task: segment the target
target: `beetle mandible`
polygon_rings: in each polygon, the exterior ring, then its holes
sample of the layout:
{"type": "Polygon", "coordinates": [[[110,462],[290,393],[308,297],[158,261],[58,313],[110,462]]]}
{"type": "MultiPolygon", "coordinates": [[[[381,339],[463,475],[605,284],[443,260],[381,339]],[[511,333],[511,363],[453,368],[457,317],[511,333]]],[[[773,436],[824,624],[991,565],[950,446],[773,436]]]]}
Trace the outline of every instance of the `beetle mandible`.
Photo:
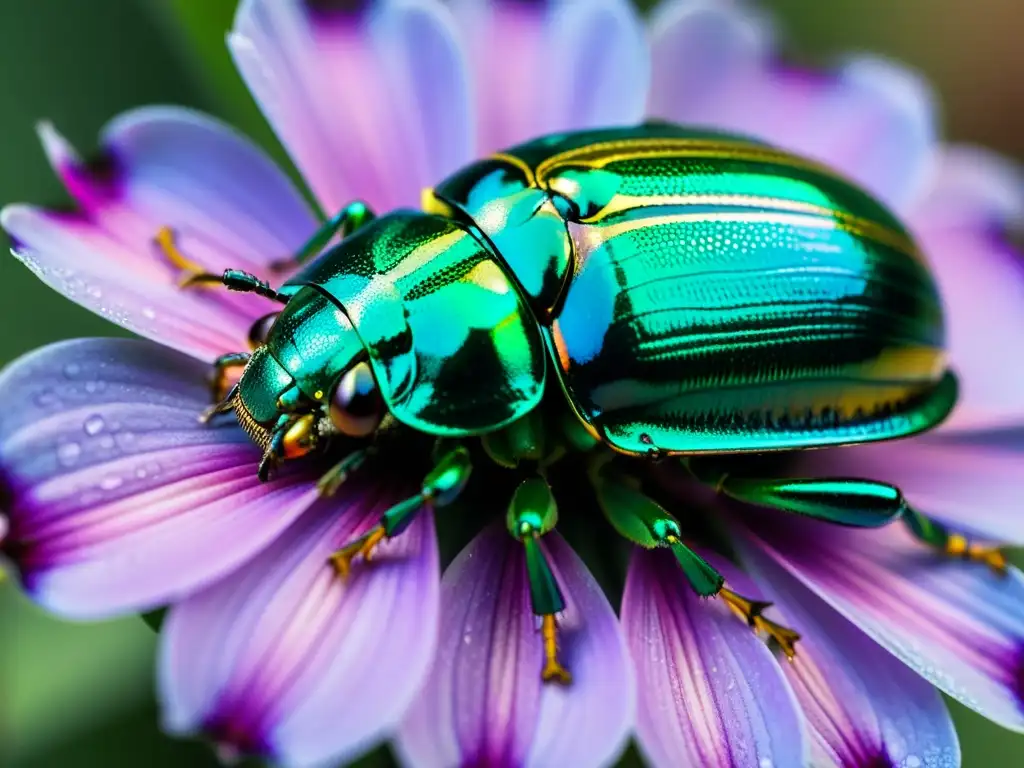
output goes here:
{"type": "MultiPolygon", "coordinates": [[[[379,524],[331,558],[343,576],[357,556],[368,558],[380,541],[399,534],[422,508],[448,505],[468,482],[471,466],[467,441],[478,439],[492,461],[523,474],[509,504],[508,531],[525,545],[534,612],[542,618],[546,680],[569,682],[558,655],[557,618],[565,603],[539,539],[556,525],[557,508],[546,471],[569,452],[588,452],[588,479],[607,518],[619,532],[640,546],[671,548],[696,592],[720,596],[753,627],[769,634],[792,656],[796,633],[761,616],[764,605],[727,589],[719,572],[687,546],[679,521],[642,492],[630,474],[629,461],[675,460],[696,479],[732,499],[853,526],[875,527],[901,518],[925,544],[1004,570],[1000,550],[979,547],[915,511],[892,485],[849,478],[789,478],[766,473],[748,456],[904,437],[933,427],[943,420],[957,401],[956,377],[947,369],[942,308],[934,281],[912,237],[883,205],[827,168],[753,140],[662,123],[546,136],[471,164],[425,192],[421,210],[398,210],[379,217],[356,201],[325,224],[289,262],[299,270],[279,288],[245,272],[187,273],[185,285],[210,284],[261,294],[284,305],[277,317],[253,327],[254,351],[224,356],[215,366],[220,389],[229,368],[245,366],[238,381],[206,416],[231,412],[262,451],[261,479],[280,462],[327,451],[342,437],[361,440],[365,447],[344,456],[320,483],[330,494],[372,448],[382,423],[394,423],[446,441],[417,496],[385,512],[379,524]]],[[[166,228],[156,238],[164,253],[186,271],[191,266],[166,228]]]]}

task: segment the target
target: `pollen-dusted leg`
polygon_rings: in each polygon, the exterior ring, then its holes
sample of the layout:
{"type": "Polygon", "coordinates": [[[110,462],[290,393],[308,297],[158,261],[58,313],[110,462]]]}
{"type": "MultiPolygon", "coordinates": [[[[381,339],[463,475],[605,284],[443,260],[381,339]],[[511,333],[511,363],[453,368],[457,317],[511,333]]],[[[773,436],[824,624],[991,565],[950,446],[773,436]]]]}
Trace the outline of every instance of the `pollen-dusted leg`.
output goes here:
{"type": "Polygon", "coordinates": [[[360,556],[365,560],[371,560],[375,549],[381,541],[392,538],[403,532],[423,509],[444,507],[455,500],[468,482],[472,467],[468,450],[460,446],[444,454],[423,480],[420,493],[395,505],[383,513],[379,522],[365,534],[335,552],[330,559],[338,573],[343,579],[349,576],[353,560],[360,556]]]}
{"type": "Polygon", "coordinates": [[[557,507],[548,483],[540,477],[526,479],[517,487],[509,506],[506,521],[509,533],[524,545],[532,609],[534,614],[540,617],[545,660],[541,675],[544,682],[571,683],[571,675],[558,659],[557,615],[565,610],[565,601],[546,555],[538,540],[557,525],[557,507]]]}
{"type": "Polygon", "coordinates": [[[335,235],[346,237],[376,218],[375,214],[364,201],[358,200],[349,203],[339,212],[320,227],[294,255],[287,259],[273,262],[270,267],[277,272],[287,271],[302,265],[322,252],[335,235]]]}
{"type": "Polygon", "coordinates": [[[694,592],[702,597],[718,596],[754,630],[763,633],[773,640],[791,660],[795,655],[795,644],[800,636],[793,630],[763,617],[762,613],[772,604],[746,598],[725,587],[724,576],[683,542],[678,521],[658,504],[642,493],[636,480],[617,472],[610,465],[592,467],[591,481],[604,514],[616,530],[631,542],[648,549],[663,547],[670,548],[694,592]]]}
{"type": "Polygon", "coordinates": [[[1005,554],[999,547],[981,545],[968,539],[964,535],[952,532],[948,528],[915,510],[907,505],[903,518],[908,528],[915,537],[924,543],[950,556],[984,564],[1000,576],[1006,574],[1008,566],[1005,554]]]}

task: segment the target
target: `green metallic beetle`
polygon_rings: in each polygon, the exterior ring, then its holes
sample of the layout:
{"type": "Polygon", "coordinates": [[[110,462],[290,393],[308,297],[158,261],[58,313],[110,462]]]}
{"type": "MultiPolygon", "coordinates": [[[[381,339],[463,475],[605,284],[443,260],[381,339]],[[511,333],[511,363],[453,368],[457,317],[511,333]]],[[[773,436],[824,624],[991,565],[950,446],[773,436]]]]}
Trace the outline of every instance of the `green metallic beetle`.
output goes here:
{"type": "MultiPolygon", "coordinates": [[[[901,517],[926,544],[1003,569],[1001,552],[971,544],[910,508],[895,487],[856,479],[796,479],[753,476],[737,455],[894,439],[929,429],[943,420],[956,402],[956,379],[946,366],[942,307],[931,275],[910,235],[880,203],[824,167],[752,140],[658,124],[548,136],[464,167],[424,195],[423,210],[399,210],[378,218],[355,202],[324,226],[290,263],[303,265],[279,290],[247,273],[193,274],[186,280],[259,293],[285,305],[268,331],[254,328],[255,350],[220,359],[217,370],[246,365],[238,382],[210,414],[231,412],[264,452],[261,479],[279,462],[325,450],[338,435],[372,440],[384,419],[454,442],[423,482],[421,493],[387,512],[377,527],[333,556],[339,572],[406,527],[421,508],[451,503],[469,479],[471,455],[458,439],[480,438],[494,462],[526,473],[509,506],[508,530],[525,544],[534,612],[542,617],[546,681],[570,679],[558,659],[555,618],[565,604],[538,537],[553,528],[558,513],[544,471],[569,451],[590,451],[590,480],[605,514],[618,531],[642,547],[669,546],[698,594],[719,595],[752,626],[772,636],[790,656],[797,634],[762,617],[763,605],[724,588],[724,578],[685,544],[678,521],[643,493],[615,454],[642,460],[677,456],[694,477],[733,499],[853,526],[879,526],[901,517]],[[342,242],[324,250],[337,233],[342,242]]],[[[321,488],[330,494],[365,454],[348,455],[324,478],[321,488]]],[[[159,239],[169,257],[186,266],[166,230],[159,239]]]]}

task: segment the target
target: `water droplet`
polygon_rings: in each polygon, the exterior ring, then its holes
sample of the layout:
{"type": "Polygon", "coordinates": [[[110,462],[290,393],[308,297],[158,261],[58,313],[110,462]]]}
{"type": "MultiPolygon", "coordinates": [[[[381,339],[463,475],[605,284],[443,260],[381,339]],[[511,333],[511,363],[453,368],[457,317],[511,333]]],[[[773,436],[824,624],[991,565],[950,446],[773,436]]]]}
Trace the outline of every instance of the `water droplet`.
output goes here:
{"type": "Polygon", "coordinates": [[[105,425],[102,416],[95,414],[88,417],[84,423],[83,427],[87,435],[93,436],[102,431],[105,425]]]}
{"type": "Polygon", "coordinates": [[[764,757],[760,759],[759,764],[760,768],[773,768],[773,760],[769,757],[764,757]]]}
{"type": "Polygon", "coordinates": [[[135,470],[135,474],[136,478],[140,479],[144,479],[149,475],[145,467],[140,467],[135,470]]]}
{"type": "Polygon", "coordinates": [[[97,385],[95,381],[88,381],[85,385],[85,391],[90,394],[95,393],[96,389],[97,389],[97,385]]]}
{"type": "Polygon", "coordinates": [[[77,442],[67,442],[58,446],[57,451],[58,461],[64,466],[71,466],[77,461],[81,453],[81,448],[77,442]]]}
{"type": "Polygon", "coordinates": [[[95,299],[99,299],[102,298],[102,291],[100,287],[95,285],[88,286],[87,292],[89,296],[95,299]]]}
{"type": "Polygon", "coordinates": [[[121,486],[123,481],[121,477],[114,475],[110,475],[104,478],[103,478],[100,484],[101,489],[108,491],[114,490],[121,486]]]}
{"type": "Polygon", "coordinates": [[[907,768],[919,768],[922,764],[921,758],[915,755],[910,755],[904,760],[904,765],[907,768]]]}
{"type": "Polygon", "coordinates": [[[81,369],[80,365],[76,363],[68,363],[64,368],[64,374],[67,378],[72,379],[76,377],[80,373],[81,369]]]}
{"type": "Polygon", "coordinates": [[[142,313],[143,317],[150,320],[154,320],[156,318],[156,314],[155,310],[150,307],[146,307],[142,309],[142,313]]]}
{"type": "Polygon", "coordinates": [[[115,440],[113,436],[109,434],[104,434],[100,439],[99,444],[104,450],[108,450],[112,449],[115,445],[115,440]]]}
{"type": "Polygon", "coordinates": [[[54,407],[59,405],[59,399],[52,390],[47,389],[38,394],[35,399],[37,406],[44,408],[54,407]]]}

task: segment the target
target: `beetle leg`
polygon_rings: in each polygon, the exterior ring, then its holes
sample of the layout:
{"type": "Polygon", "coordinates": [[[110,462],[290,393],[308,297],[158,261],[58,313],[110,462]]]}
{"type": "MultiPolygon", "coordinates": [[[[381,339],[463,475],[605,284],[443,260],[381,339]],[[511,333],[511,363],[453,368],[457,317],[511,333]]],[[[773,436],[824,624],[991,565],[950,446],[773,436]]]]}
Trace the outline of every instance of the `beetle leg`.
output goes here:
{"type": "Polygon", "coordinates": [[[792,661],[796,655],[795,643],[800,639],[799,633],[785,626],[763,617],[763,612],[773,604],[767,602],[753,600],[740,595],[724,587],[718,594],[734,613],[742,619],[756,632],[760,632],[775,642],[788,659],[792,661]]]}
{"type": "Polygon", "coordinates": [[[970,561],[982,563],[999,575],[1006,575],[1008,566],[1005,554],[999,547],[987,546],[971,541],[964,535],[950,531],[947,527],[937,522],[908,506],[903,519],[911,533],[922,542],[952,557],[958,557],[970,561]]]}
{"type": "Polygon", "coordinates": [[[725,579],[715,568],[683,542],[679,522],[658,504],[642,493],[636,480],[616,472],[611,466],[594,464],[591,469],[591,481],[603,512],[615,529],[628,540],[645,548],[667,548],[671,550],[694,592],[701,597],[719,597],[752,628],[774,640],[789,660],[795,657],[795,644],[800,636],[793,630],[766,618],[761,614],[772,604],[746,598],[725,587],[725,579]]]}
{"type": "Polygon", "coordinates": [[[698,464],[691,462],[685,465],[697,479],[725,496],[749,504],[771,508],[845,526],[867,528],[884,526],[900,518],[906,508],[905,500],[898,489],[886,483],[850,478],[762,478],[731,474],[719,466],[698,464]]]}
{"type": "Polygon", "coordinates": [[[215,402],[222,402],[226,395],[227,374],[229,370],[246,366],[250,358],[250,353],[228,353],[217,358],[213,364],[214,368],[210,383],[215,402]]]}
{"type": "Polygon", "coordinates": [[[285,272],[302,265],[322,252],[335,235],[346,237],[374,219],[376,215],[364,201],[358,200],[349,203],[344,208],[318,228],[316,232],[289,258],[270,263],[271,269],[277,272],[285,272]]]}
{"type": "Polygon", "coordinates": [[[333,496],[350,475],[361,467],[368,455],[368,449],[361,449],[353,452],[334,465],[323,475],[318,479],[317,486],[321,496],[329,497],[333,496]]]}
{"type": "Polygon", "coordinates": [[[471,472],[470,456],[468,450],[461,446],[445,453],[423,480],[420,493],[397,504],[385,511],[378,523],[365,534],[346,545],[331,555],[330,560],[339,575],[345,580],[350,575],[353,560],[360,556],[367,561],[371,560],[375,550],[381,541],[395,537],[404,531],[424,508],[444,507],[454,501],[465,487],[471,472]]]}
{"type": "Polygon", "coordinates": [[[555,682],[565,685],[571,683],[571,675],[558,659],[557,615],[565,609],[565,601],[546,555],[539,541],[540,537],[554,529],[557,522],[557,507],[548,483],[540,477],[525,479],[517,489],[509,506],[506,523],[510,534],[524,545],[533,614],[540,616],[545,660],[541,675],[544,682],[555,682]]]}

